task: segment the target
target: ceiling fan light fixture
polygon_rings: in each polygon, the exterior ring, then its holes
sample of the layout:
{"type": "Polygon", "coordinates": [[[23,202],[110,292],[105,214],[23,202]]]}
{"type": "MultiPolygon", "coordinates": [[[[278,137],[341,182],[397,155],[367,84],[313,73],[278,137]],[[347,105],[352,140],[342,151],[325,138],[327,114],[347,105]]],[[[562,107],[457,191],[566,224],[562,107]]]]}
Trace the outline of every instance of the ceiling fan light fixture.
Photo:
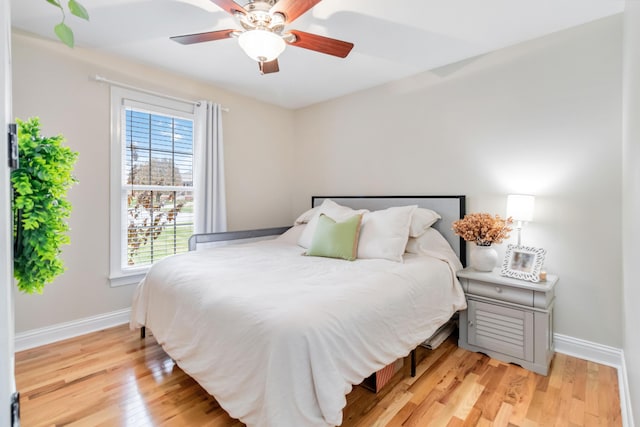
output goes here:
{"type": "Polygon", "coordinates": [[[259,29],[246,31],[239,35],[238,40],[240,46],[248,56],[258,62],[268,62],[275,59],[285,50],[286,44],[282,37],[270,31],[259,29]]]}
{"type": "Polygon", "coordinates": [[[340,58],[346,58],[354,46],[353,43],[301,31],[285,28],[293,21],[308,11],[322,0],[242,0],[247,3],[242,7],[237,0],[209,0],[236,18],[241,28],[210,31],[171,37],[174,41],[184,45],[188,45],[232,38],[238,38],[239,45],[250,58],[259,63],[259,69],[262,74],[274,73],[279,71],[278,57],[285,49],[289,45],[340,58]]]}

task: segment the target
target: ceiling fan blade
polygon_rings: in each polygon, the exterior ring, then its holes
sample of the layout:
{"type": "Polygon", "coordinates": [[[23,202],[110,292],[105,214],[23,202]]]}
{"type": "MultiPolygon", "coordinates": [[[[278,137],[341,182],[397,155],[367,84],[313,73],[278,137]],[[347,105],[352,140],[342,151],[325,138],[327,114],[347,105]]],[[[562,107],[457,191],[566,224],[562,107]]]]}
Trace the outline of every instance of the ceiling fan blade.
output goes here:
{"type": "Polygon", "coordinates": [[[247,11],[241,6],[232,0],[210,0],[215,4],[227,12],[233,15],[237,12],[239,12],[245,15],[247,14],[247,11]]]}
{"type": "Polygon", "coordinates": [[[290,43],[291,45],[315,51],[326,54],[344,58],[348,55],[354,46],[353,43],[343,41],[314,34],[304,32],[296,30],[289,31],[296,36],[296,40],[290,43]]]}
{"type": "Polygon", "coordinates": [[[218,40],[228,38],[230,38],[232,33],[237,30],[227,29],[229,30],[223,30],[208,32],[177,36],[170,37],[170,39],[182,44],[186,45],[205,42],[218,40]]]}
{"type": "Polygon", "coordinates": [[[281,14],[285,16],[285,23],[290,23],[296,19],[314,6],[322,0],[280,0],[269,10],[272,14],[276,12],[281,14]]]}
{"type": "Polygon", "coordinates": [[[266,74],[278,72],[279,70],[278,60],[274,58],[274,60],[267,62],[259,62],[259,67],[261,75],[262,74],[266,74]]]}

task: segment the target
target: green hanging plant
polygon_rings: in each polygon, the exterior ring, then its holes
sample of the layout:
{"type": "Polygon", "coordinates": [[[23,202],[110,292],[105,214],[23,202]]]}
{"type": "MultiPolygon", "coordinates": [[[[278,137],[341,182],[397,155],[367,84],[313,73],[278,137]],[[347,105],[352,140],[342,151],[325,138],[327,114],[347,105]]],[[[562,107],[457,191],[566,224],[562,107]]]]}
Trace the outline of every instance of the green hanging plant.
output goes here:
{"type": "Polygon", "coordinates": [[[64,136],[44,137],[40,136],[40,123],[38,118],[32,118],[26,121],[17,120],[18,128],[19,167],[12,172],[11,177],[14,193],[13,203],[15,248],[14,261],[14,274],[19,289],[26,293],[42,293],[45,284],[50,283],[65,270],[60,256],[61,246],[69,243],[67,219],[71,211],[71,205],[66,199],[67,190],[77,181],[72,174],[78,154],[67,147],[62,146],[64,136]]]}
{"type": "MultiPolygon", "coordinates": [[[[45,0],[50,4],[60,9],[62,16],[62,21],[54,27],[54,32],[59,39],[68,46],[72,48],[74,47],[74,35],[72,30],[65,22],[66,16],[64,7],[60,0],[45,0]]],[[[86,9],[76,0],[69,0],[67,5],[71,14],[85,20],[89,21],[89,15],[86,9]]]]}

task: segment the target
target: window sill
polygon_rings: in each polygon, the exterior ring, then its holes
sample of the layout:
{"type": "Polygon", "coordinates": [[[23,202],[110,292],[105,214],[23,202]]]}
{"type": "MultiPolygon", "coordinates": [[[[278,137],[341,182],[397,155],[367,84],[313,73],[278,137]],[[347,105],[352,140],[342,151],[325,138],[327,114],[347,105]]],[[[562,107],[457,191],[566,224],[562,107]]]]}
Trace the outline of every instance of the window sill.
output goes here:
{"type": "Polygon", "coordinates": [[[133,273],[127,274],[116,275],[109,277],[110,287],[117,287],[131,285],[136,285],[146,276],[147,269],[133,273]]]}

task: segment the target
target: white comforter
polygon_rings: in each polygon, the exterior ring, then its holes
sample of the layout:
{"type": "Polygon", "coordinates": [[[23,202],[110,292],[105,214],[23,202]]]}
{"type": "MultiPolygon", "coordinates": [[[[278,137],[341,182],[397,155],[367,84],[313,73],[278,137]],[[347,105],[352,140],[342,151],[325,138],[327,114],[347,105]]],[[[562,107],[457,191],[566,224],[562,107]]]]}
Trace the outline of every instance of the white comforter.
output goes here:
{"type": "Polygon", "coordinates": [[[156,339],[181,368],[201,384],[229,414],[250,426],[295,427],[341,425],[346,393],[370,374],[408,353],[429,336],[456,311],[465,308],[464,295],[449,264],[434,257],[405,254],[405,263],[382,260],[359,260],[352,262],[322,258],[301,256],[301,247],[276,240],[192,252],[168,258],[154,265],[138,288],[134,300],[131,323],[132,328],[144,325],[151,329],[156,339]]]}

